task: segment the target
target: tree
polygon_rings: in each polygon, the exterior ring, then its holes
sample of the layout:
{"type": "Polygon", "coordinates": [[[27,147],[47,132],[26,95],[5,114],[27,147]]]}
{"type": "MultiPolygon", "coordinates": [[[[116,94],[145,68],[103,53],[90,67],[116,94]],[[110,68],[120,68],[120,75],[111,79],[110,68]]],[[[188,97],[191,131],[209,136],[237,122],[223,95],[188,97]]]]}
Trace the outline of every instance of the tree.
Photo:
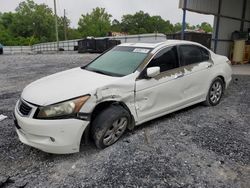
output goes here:
{"type": "Polygon", "coordinates": [[[82,36],[85,37],[90,36],[99,37],[106,36],[109,31],[110,31],[111,27],[111,21],[110,19],[112,16],[106,12],[104,8],[100,8],[98,7],[94,9],[93,10],[90,14],[88,12],[86,15],[82,15],[78,23],[78,29],[82,36]]]}
{"type": "Polygon", "coordinates": [[[174,33],[179,32],[182,30],[182,24],[180,23],[176,23],[173,28],[173,31],[174,33]]]}
{"type": "Polygon", "coordinates": [[[64,22],[65,22],[67,30],[66,31],[67,36],[71,30],[68,29],[70,24],[70,20],[66,17],[65,18],[63,17],[58,17],[58,30],[59,40],[65,40],[64,29],[64,22]]]}
{"type": "MultiPolygon", "coordinates": [[[[182,30],[182,24],[178,22],[179,23],[176,23],[173,27],[173,33],[181,32],[182,30]]],[[[196,27],[197,26],[191,25],[188,23],[186,23],[186,29],[193,30],[197,29],[196,28],[196,27]]]]}
{"type": "Polygon", "coordinates": [[[121,27],[123,32],[126,32],[130,34],[138,34],[147,33],[148,31],[147,27],[149,27],[149,25],[150,15],[147,13],[142,12],[144,11],[139,11],[133,15],[129,14],[123,16],[122,18],[121,27]]]}
{"type": "Polygon", "coordinates": [[[151,16],[147,13],[142,12],[144,11],[139,11],[133,15],[129,14],[122,17],[121,28],[122,31],[131,34],[154,33],[152,32],[165,33],[171,33],[173,30],[173,25],[168,20],[166,21],[160,16],[151,16]]]}
{"type": "MultiPolygon", "coordinates": [[[[55,17],[51,8],[44,4],[37,4],[32,0],[28,0],[21,2],[14,13],[8,13],[0,14],[0,41],[6,45],[31,45],[35,43],[44,42],[55,41],[55,30],[54,21],[55,17]]],[[[59,39],[64,40],[64,17],[58,17],[58,21],[59,39]]],[[[69,27],[70,20],[66,17],[66,25],[69,27]]]]}
{"type": "Polygon", "coordinates": [[[112,31],[117,32],[121,32],[122,31],[121,24],[117,19],[115,19],[112,21],[111,30],[112,31]]]}
{"type": "MultiPolygon", "coordinates": [[[[16,12],[0,13],[0,42],[5,45],[31,45],[37,43],[55,41],[55,30],[54,21],[55,17],[51,8],[44,4],[37,4],[32,0],[25,0],[19,4],[15,11],[16,12]]],[[[122,32],[130,34],[136,34],[151,33],[155,32],[167,34],[167,33],[180,32],[182,28],[182,24],[180,23],[173,24],[169,21],[164,19],[160,16],[152,16],[142,11],[137,12],[134,14],[127,14],[123,16],[121,21],[114,19],[111,25],[111,15],[106,12],[104,8],[99,8],[97,7],[90,13],[81,16],[78,23],[78,28],[70,28],[70,20],[66,18],[67,33],[68,39],[78,39],[83,37],[92,36],[97,37],[106,36],[109,31],[122,32]]],[[[194,26],[187,23],[187,29],[201,29],[208,33],[213,31],[211,24],[204,22],[199,25],[194,26]]],[[[64,17],[57,17],[58,21],[59,40],[64,40],[64,17]]]]}
{"type": "Polygon", "coordinates": [[[52,9],[47,6],[48,5],[42,4],[37,4],[32,0],[27,0],[25,1],[20,3],[18,7],[16,9],[15,19],[14,20],[12,29],[13,33],[17,36],[28,37],[32,37],[37,38],[40,42],[53,41],[54,39],[54,17],[52,9]]]}
{"type": "Polygon", "coordinates": [[[149,27],[148,32],[151,33],[155,32],[162,33],[171,33],[173,30],[173,25],[168,20],[166,21],[160,16],[154,16],[150,17],[149,23],[149,27]]]}
{"type": "Polygon", "coordinates": [[[199,29],[201,29],[205,31],[206,33],[210,33],[213,32],[213,28],[209,23],[205,22],[202,22],[204,23],[200,23],[202,24],[200,25],[195,26],[199,29]]]}
{"type": "Polygon", "coordinates": [[[82,36],[78,29],[72,28],[68,28],[67,32],[68,40],[79,39],[82,37],[82,36]]]}
{"type": "Polygon", "coordinates": [[[194,30],[197,28],[193,25],[188,24],[190,23],[186,23],[186,29],[193,30],[194,30]]]}
{"type": "Polygon", "coordinates": [[[135,34],[138,32],[136,31],[137,29],[133,19],[133,15],[127,14],[126,16],[125,14],[122,18],[121,25],[121,30],[124,32],[131,34],[135,34]]]}
{"type": "Polygon", "coordinates": [[[10,28],[9,27],[13,22],[15,14],[10,12],[5,12],[7,13],[0,13],[0,25],[1,25],[6,29],[10,28]]]}
{"type": "Polygon", "coordinates": [[[13,20],[13,14],[11,13],[0,13],[0,42],[5,45],[8,45],[10,39],[14,37],[11,34],[9,27],[12,24],[13,20]]]}

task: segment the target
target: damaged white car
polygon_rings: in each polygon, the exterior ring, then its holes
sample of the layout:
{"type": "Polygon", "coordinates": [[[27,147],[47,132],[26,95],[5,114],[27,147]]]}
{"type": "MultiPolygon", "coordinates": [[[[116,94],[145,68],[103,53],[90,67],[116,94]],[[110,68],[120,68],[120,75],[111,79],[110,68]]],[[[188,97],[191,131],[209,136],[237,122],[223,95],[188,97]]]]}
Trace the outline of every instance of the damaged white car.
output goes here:
{"type": "Polygon", "coordinates": [[[86,66],[65,71],[43,78],[28,85],[23,91],[14,111],[16,130],[21,142],[44,151],[57,154],[78,152],[82,138],[89,134],[98,148],[104,148],[111,145],[117,141],[127,129],[132,129],[136,126],[153,119],[197,103],[203,102],[211,106],[217,105],[220,101],[224,91],[230,83],[232,73],[229,60],[225,57],[216,54],[199,44],[185,41],[169,40],[163,43],[151,44],[140,43],[132,44],[120,44],[97,58],[86,66]]]}

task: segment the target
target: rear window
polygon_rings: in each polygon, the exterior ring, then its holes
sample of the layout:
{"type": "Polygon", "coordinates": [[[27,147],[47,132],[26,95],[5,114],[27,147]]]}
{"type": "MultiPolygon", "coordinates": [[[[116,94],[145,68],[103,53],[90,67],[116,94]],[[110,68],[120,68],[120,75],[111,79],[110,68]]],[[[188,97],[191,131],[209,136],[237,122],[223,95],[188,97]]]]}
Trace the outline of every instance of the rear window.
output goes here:
{"type": "Polygon", "coordinates": [[[210,57],[209,56],[209,52],[205,49],[198,46],[192,45],[183,45],[181,46],[180,47],[180,54],[181,64],[184,65],[188,65],[198,63],[205,61],[208,61],[210,57]]]}

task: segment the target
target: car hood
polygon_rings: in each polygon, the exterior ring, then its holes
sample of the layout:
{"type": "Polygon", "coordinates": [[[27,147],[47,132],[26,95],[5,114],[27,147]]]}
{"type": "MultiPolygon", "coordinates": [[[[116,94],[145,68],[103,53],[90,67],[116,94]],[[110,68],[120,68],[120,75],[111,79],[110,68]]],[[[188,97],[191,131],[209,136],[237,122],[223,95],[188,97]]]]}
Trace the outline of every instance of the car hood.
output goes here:
{"type": "Polygon", "coordinates": [[[31,83],[24,89],[22,93],[21,98],[29,102],[37,105],[44,106],[56,103],[84,95],[89,94],[98,88],[103,87],[119,79],[119,77],[114,77],[103,75],[98,73],[92,72],[79,68],[75,68],[73,69],[54,74],[43,78],[31,83]]]}

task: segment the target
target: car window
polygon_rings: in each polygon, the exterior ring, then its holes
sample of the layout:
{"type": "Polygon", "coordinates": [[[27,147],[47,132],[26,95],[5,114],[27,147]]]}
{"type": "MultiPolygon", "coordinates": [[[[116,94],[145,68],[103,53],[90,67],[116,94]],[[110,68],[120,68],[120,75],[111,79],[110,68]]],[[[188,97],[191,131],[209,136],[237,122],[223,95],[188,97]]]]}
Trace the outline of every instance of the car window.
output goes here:
{"type": "Polygon", "coordinates": [[[202,61],[208,61],[210,59],[210,55],[209,51],[203,48],[200,48],[200,49],[202,53],[202,61]]]}
{"type": "Polygon", "coordinates": [[[184,46],[180,46],[180,56],[182,65],[188,65],[196,63],[202,62],[202,55],[201,50],[197,47],[193,45],[182,45],[184,46]]]}
{"type": "Polygon", "coordinates": [[[148,55],[152,49],[148,48],[132,47],[120,46],[118,46],[113,49],[107,52],[101,56],[99,57],[87,66],[84,68],[90,71],[92,71],[104,74],[114,76],[124,76],[133,73],[144,60],[148,55]]]}
{"type": "Polygon", "coordinates": [[[201,48],[197,46],[193,45],[183,45],[178,49],[180,49],[180,53],[181,63],[183,65],[188,65],[197,63],[205,61],[205,59],[209,60],[209,56],[205,56],[206,52],[203,52],[201,48]]]}
{"type": "Polygon", "coordinates": [[[151,61],[148,65],[147,67],[156,67],[156,66],[160,67],[160,71],[162,72],[166,71],[179,67],[179,65],[177,51],[176,47],[169,47],[162,50],[157,54],[156,55],[151,61]]]}

